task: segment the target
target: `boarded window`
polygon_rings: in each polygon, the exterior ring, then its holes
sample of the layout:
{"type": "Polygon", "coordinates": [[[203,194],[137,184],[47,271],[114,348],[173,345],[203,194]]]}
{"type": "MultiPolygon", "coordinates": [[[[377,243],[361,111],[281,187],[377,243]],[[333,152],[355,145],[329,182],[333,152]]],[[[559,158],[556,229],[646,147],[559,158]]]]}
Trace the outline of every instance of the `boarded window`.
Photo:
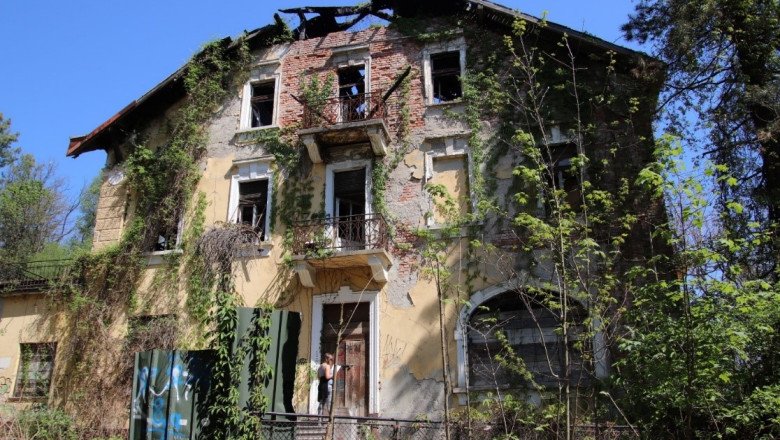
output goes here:
{"type": "Polygon", "coordinates": [[[56,343],[28,343],[24,344],[20,344],[20,359],[13,396],[16,398],[44,398],[48,396],[50,389],[56,349],[56,343]]]}
{"type": "Polygon", "coordinates": [[[261,240],[266,240],[266,218],[268,203],[268,180],[249,181],[239,182],[238,186],[239,196],[237,221],[251,229],[254,234],[261,240]]]}
{"type": "Polygon", "coordinates": [[[449,102],[462,97],[462,92],[460,76],[461,74],[460,51],[452,51],[434,54],[430,55],[431,73],[431,81],[433,89],[433,103],[449,102]]]}
{"type": "Polygon", "coordinates": [[[468,185],[468,172],[466,156],[461,155],[457,156],[440,156],[432,158],[432,174],[428,183],[432,185],[440,185],[446,192],[446,196],[434,195],[434,201],[435,206],[434,213],[434,223],[439,224],[460,220],[470,212],[471,202],[470,193],[468,185]]]}
{"type": "Polygon", "coordinates": [[[251,127],[261,127],[268,126],[273,124],[274,101],[275,92],[274,81],[252,84],[251,89],[252,93],[251,102],[251,127]]]}

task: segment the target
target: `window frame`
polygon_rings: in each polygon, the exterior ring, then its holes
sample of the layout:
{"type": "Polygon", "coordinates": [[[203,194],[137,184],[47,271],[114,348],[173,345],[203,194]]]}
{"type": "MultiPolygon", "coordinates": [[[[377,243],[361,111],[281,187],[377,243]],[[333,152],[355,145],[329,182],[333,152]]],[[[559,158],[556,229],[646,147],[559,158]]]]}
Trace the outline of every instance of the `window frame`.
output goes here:
{"type": "MultiPolygon", "coordinates": [[[[458,397],[460,405],[465,405],[467,401],[465,392],[480,391],[467,386],[470,371],[468,341],[468,325],[473,315],[479,311],[481,306],[492,299],[509,291],[517,291],[530,288],[550,291],[556,295],[555,287],[551,287],[550,281],[542,281],[534,277],[526,277],[522,280],[511,280],[489,286],[476,292],[470,297],[469,304],[460,311],[456,324],[454,335],[457,353],[457,384],[453,390],[458,397]]],[[[593,368],[596,378],[604,378],[608,376],[609,372],[610,357],[605,344],[606,338],[605,331],[597,321],[594,325],[597,329],[593,335],[591,341],[595,355],[593,368]]],[[[586,311],[588,307],[587,303],[580,302],[581,307],[586,311]]]]}
{"type": "Polygon", "coordinates": [[[281,76],[279,72],[280,60],[272,60],[257,63],[252,66],[249,80],[245,82],[242,91],[239,131],[252,131],[278,127],[279,104],[281,93],[281,76]],[[273,83],[274,90],[273,95],[273,107],[271,121],[270,125],[265,125],[252,127],[252,108],[253,90],[255,86],[260,85],[265,83],[273,83]]]}
{"type": "MultiPolygon", "coordinates": [[[[474,169],[471,155],[467,140],[456,137],[447,137],[443,139],[444,145],[444,149],[431,147],[428,151],[425,151],[424,162],[424,180],[423,189],[434,177],[434,171],[433,167],[434,161],[438,158],[444,158],[448,159],[459,158],[463,158],[465,163],[466,181],[468,188],[470,214],[476,212],[476,198],[474,192],[473,177],[474,169]]],[[[430,229],[442,226],[442,224],[436,222],[436,214],[425,217],[425,225],[430,229]]],[[[429,202],[429,206],[435,211],[435,205],[431,197],[427,195],[429,202]]]]}
{"type": "MultiPolygon", "coordinates": [[[[57,346],[57,342],[37,342],[33,343],[19,343],[19,359],[16,376],[14,380],[14,388],[12,397],[14,400],[25,401],[47,400],[51,393],[51,389],[56,362],[57,346]],[[23,370],[25,363],[23,359],[24,355],[25,347],[36,347],[29,362],[32,364],[34,357],[39,355],[41,351],[49,351],[45,353],[50,359],[43,365],[48,365],[48,368],[41,369],[39,365],[35,372],[36,374],[42,371],[46,372],[48,377],[42,380],[48,381],[45,392],[43,395],[25,393],[24,391],[32,386],[33,391],[38,390],[37,383],[43,381],[39,378],[31,379],[30,377],[24,378],[25,374],[23,370]],[[24,379],[24,384],[21,383],[24,379]]],[[[37,360],[37,364],[42,364],[41,360],[37,360]]],[[[26,373],[29,375],[30,371],[26,373]]]]}
{"type": "Polygon", "coordinates": [[[227,221],[231,223],[238,223],[240,216],[239,208],[240,206],[240,198],[239,189],[241,183],[265,180],[267,181],[267,195],[263,227],[264,235],[263,240],[259,243],[255,243],[263,249],[270,247],[271,239],[271,214],[273,202],[273,194],[274,182],[273,175],[272,158],[268,157],[262,157],[262,158],[234,161],[233,165],[235,170],[231,177],[228,202],[228,206],[227,221]]]}
{"type": "Polygon", "coordinates": [[[422,52],[422,56],[425,100],[426,105],[445,105],[453,103],[461,102],[463,97],[463,80],[466,76],[466,47],[464,37],[460,37],[449,41],[426,45],[422,52]],[[434,96],[433,69],[433,65],[431,57],[440,54],[449,52],[459,52],[460,73],[459,78],[461,88],[459,97],[455,99],[441,102],[436,102],[434,96]]]}

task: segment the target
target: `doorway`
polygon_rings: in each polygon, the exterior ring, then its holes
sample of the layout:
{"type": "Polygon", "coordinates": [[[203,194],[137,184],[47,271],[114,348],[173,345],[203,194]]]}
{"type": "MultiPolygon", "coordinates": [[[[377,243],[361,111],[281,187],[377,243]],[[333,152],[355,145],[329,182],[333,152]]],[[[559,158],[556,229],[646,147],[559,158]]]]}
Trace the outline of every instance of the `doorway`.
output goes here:
{"type": "Polygon", "coordinates": [[[363,416],[368,415],[368,364],[370,321],[370,308],[368,303],[345,303],[341,304],[323,304],[323,326],[321,342],[321,349],[323,353],[331,353],[336,355],[336,362],[337,370],[334,376],[333,395],[333,410],[336,415],[363,416]]]}

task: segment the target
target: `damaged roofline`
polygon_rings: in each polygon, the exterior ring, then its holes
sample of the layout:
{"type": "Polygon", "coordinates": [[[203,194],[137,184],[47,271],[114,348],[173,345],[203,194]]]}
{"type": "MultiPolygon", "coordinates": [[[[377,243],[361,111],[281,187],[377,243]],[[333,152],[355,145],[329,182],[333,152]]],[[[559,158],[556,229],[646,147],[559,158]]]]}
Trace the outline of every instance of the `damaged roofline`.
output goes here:
{"type": "MultiPolygon", "coordinates": [[[[181,79],[189,66],[188,62],[138,99],[133,101],[88,134],[70,138],[66,156],[75,158],[84,153],[101,149],[108,151],[117,135],[121,137],[123,127],[132,127],[134,122],[144,118],[145,111],[149,110],[153,113],[183,97],[185,93],[181,79]]],[[[632,50],[579,31],[517,11],[487,0],[463,0],[460,4],[467,12],[482,13],[486,11],[495,15],[484,17],[505,26],[510,26],[516,17],[537,25],[543,25],[549,30],[570,36],[580,41],[607,49],[626,56],[649,57],[644,53],[632,50]]],[[[279,10],[284,13],[325,12],[336,15],[376,13],[381,9],[387,9],[387,5],[375,0],[378,5],[360,5],[349,7],[308,7],[279,10]]],[[[279,31],[280,17],[274,14],[275,23],[247,32],[243,38],[249,44],[256,43],[263,44],[261,37],[270,35],[279,31]]],[[[232,49],[241,39],[226,37],[219,42],[232,49]]]]}

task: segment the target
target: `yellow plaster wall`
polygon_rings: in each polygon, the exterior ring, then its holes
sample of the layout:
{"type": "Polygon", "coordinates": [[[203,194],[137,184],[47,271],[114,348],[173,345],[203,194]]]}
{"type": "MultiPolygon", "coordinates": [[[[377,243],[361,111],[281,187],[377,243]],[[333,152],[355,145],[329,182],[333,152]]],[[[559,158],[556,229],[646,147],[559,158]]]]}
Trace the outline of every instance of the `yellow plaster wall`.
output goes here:
{"type": "MultiPolygon", "coordinates": [[[[432,163],[433,172],[430,181],[431,184],[435,184],[442,185],[448,192],[455,204],[452,214],[458,217],[461,217],[470,211],[470,199],[468,187],[467,170],[464,156],[445,156],[433,158],[432,163]]],[[[447,216],[450,213],[444,212],[440,209],[434,209],[434,221],[438,224],[442,224],[453,220],[447,216]]],[[[438,196],[434,198],[437,205],[444,203],[445,199],[438,196]]]]}
{"type": "MultiPolygon", "coordinates": [[[[13,384],[16,378],[20,359],[20,343],[58,342],[46,326],[47,322],[41,319],[47,311],[48,306],[44,295],[38,294],[26,294],[15,296],[6,296],[0,300],[1,307],[0,316],[0,382],[13,384]]],[[[0,395],[0,398],[10,396],[12,392],[13,385],[7,390],[8,396],[0,395]]],[[[5,391],[0,387],[0,392],[5,391]]]]}

